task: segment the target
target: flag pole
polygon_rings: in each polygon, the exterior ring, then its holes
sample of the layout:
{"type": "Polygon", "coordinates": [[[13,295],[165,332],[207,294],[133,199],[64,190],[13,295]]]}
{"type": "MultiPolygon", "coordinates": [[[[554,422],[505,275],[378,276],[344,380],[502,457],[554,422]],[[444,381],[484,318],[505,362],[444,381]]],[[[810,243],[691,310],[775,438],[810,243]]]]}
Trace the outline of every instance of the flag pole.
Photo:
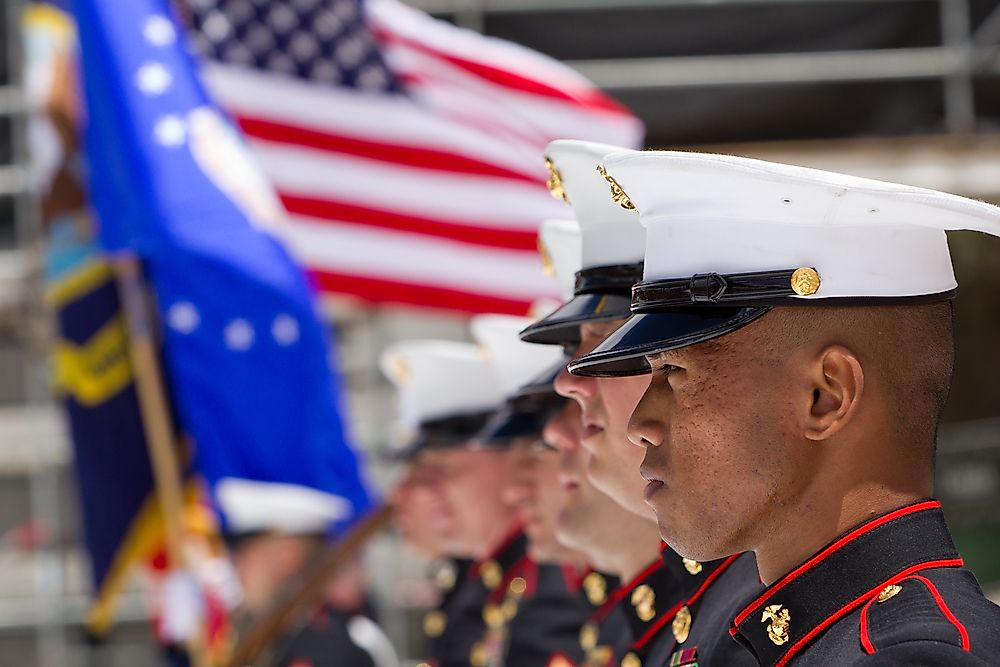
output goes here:
{"type": "MultiPolygon", "coordinates": [[[[168,571],[186,567],[186,559],[183,547],[183,477],[174,437],[174,430],[163,380],[153,327],[152,307],[148,295],[140,261],[135,255],[119,254],[111,258],[127,328],[130,354],[141,415],[154,478],[157,498],[163,521],[168,571]]],[[[187,643],[189,654],[196,667],[210,667],[203,638],[198,636],[187,643]]]]}
{"type": "Polygon", "coordinates": [[[245,667],[253,662],[268,645],[291,629],[294,624],[317,606],[324,592],[325,584],[347,564],[364,544],[389,522],[393,509],[388,505],[383,505],[373,510],[342,538],[328,548],[293,586],[288,594],[274,604],[262,618],[256,622],[244,633],[232,654],[228,667],[245,667]]]}

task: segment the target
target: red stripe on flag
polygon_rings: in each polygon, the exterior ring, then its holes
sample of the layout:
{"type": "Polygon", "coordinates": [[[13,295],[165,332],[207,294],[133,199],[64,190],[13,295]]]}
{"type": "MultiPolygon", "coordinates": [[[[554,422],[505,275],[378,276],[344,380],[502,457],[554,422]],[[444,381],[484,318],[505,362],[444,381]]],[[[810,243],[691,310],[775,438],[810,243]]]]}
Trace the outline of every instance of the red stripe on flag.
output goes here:
{"type": "Polygon", "coordinates": [[[626,116],[632,116],[622,105],[595,88],[577,88],[570,92],[508,70],[466,59],[434,49],[424,44],[392,32],[384,26],[373,26],[373,34],[384,43],[395,43],[432,56],[448,62],[495,85],[522,92],[568,101],[591,110],[617,113],[626,116]]]}
{"type": "Polygon", "coordinates": [[[353,295],[368,302],[398,304],[456,311],[469,314],[494,313],[524,316],[529,312],[531,305],[529,301],[486,295],[441,287],[399,282],[372,277],[338,273],[319,270],[309,270],[309,274],[315,286],[322,292],[353,295]]]}
{"type": "Polygon", "coordinates": [[[350,155],[395,164],[432,170],[482,176],[489,176],[532,183],[543,184],[542,180],[486,162],[449,152],[406,145],[378,142],[306,128],[276,121],[239,115],[236,121],[247,136],[259,139],[302,146],[313,149],[350,155]]]}
{"type": "Polygon", "coordinates": [[[463,225],[351,204],[339,201],[305,197],[279,192],[279,196],[287,213],[320,219],[419,234],[487,247],[520,250],[537,250],[537,231],[508,228],[494,228],[463,225]]]}

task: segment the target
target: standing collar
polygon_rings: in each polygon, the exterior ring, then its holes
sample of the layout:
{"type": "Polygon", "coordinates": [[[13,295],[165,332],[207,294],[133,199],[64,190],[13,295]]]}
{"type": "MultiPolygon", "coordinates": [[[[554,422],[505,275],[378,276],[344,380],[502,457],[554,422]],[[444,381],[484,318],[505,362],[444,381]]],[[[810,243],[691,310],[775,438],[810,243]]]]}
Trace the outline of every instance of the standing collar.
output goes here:
{"type": "Polygon", "coordinates": [[[679,581],[671,570],[664,566],[662,558],[658,557],[631,581],[620,588],[614,596],[628,621],[632,631],[633,642],[629,650],[644,659],[653,640],[667,624],[671,621],[682,604],[684,594],[679,581]]]}
{"type": "Polygon", "coordinates": [[[684,558],[671,549],[667,544],[663,542],[661,555],[664,567],[671,572],[680,585],[682,593],[682,598],[689,601],[696,596],[700,597],[699,593],[717,577],[716,572],[724,566],[728,566],[735,558],[731,557],[705,562],[684,558]]]}
{"type": "Polygon", "coordinates": [[[943,567],[961,567],[962,563],[949,534],[939,502],[928,500],[908,505],[864,523],[845,533],[769,587],[734,619],[729,633],[753,653],[762,665],[783,667],[834,623],[897,581],[921,570],[943,567]]]}
{"type": "Polygon", "coordinates": [[[469,576],[474,579],[478,578],[489,591],[493,591],[501,586],[508,570],[521,560],[526,555],[527,547],[527,537],[521,524],[517,524],[500,543],[489,556],[473,563],[469,570],[469,576]]]}

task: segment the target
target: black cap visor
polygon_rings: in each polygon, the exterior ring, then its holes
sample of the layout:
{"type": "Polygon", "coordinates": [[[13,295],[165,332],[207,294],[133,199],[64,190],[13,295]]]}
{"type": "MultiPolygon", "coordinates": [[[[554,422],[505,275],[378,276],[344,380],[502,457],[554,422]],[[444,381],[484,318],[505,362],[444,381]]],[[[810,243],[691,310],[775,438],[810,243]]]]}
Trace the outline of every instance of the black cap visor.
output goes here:
{"type": "Polygon", "coordinates": [[[509,445],[519,438],[540,436],[547,421],[567,400],[551,391],[547,394],[539,394],[527,396],[521,395],[509,401],[505,406],[498,410],[475,437],[473,442],[488,447],[501,447],[509,445]]]}
{"type": "Polygon", "coordinates": [[[589,322],[623,318],[630,315],[631,297],[625,294],[601,293],[586,293],[575,296],[548,315],[526,327],[520,334],[521,341],[540,344],[574,345],[579,343],[579,326],[589,322]]]}
{"type": "Polygon", "coordinates": [[[595,377],[624,377],[650,373],[650,368],[646,356],[703,342],[732,332],[756,319],[769,311],[771,307],[730,308],[696,307],[692,308],[678,308],[667,311],[634,315],[593,350],[569,363],[569,371],[575,375],[595,377]]]}

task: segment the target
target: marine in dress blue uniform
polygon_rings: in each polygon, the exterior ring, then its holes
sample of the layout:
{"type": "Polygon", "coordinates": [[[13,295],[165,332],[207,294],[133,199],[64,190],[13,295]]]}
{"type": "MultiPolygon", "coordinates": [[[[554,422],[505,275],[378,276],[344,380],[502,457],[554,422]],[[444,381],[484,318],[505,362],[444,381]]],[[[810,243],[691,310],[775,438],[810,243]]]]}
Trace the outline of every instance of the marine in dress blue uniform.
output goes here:
{"type": "Polygon", "coordinates": [[[647,232],[643,280],[632,289],[632,317],[589,354],[570,363],[572,373],[610,377],[652,372],[652,381],[633,413],[629,436],[647,449],[643,473],[651,483],[650,503],[657,509],[661,531],[672,534],[682,552],[705,554],[736,542],[757,552],[759,572],[768,586],[732,617],[730,633],[761,665],[983,665],[1000,663],[1000,609],[986,598],[954,547],[939,504],[931,498],[934,435],[952,373],[951,312],[947,302],[957,289],[944,231],[963,228],[1000,236],[1000,208],[936,191],[736,157],[673,152],[617,153],[601,160],[611,200],[636,213],[647,232]],[[701,541],[688,523],[696,502],[713,488],[712,481],[687,468],[684,450],[703,434],[678,430],[690,420],[711,417],[712,396],[725,418],[712,423],[729,468],[775,472],[767,479],[747,475],[720,519],[727,529],[701,541]],[[685,469],[684,498],[675,493],[677,469],[685,469]],[[728,404],[734,387],[759,391],[728,404]],[[744,427],[756,435],[752,442],[739,435],[744,427]],[[781,527],[758,531],[777,517],[781,527]],[[802,483],[795,498],[788,483],[802,483]],[[665,400],[671,423],[663,421],[665,400]]]}

